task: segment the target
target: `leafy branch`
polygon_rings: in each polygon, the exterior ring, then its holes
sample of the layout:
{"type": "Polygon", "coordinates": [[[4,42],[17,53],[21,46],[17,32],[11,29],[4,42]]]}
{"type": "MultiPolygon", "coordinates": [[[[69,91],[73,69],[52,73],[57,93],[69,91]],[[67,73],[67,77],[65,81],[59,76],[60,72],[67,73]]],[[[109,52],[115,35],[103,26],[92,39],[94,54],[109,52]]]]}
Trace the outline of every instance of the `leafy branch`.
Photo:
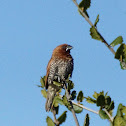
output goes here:
{"type": "Polygon", "coordinates": [[[76,125],[77,126],[79,126],[79,123],[74,110],[73,105],[71,101],[70,95],[65,84],[64,83],[64,88],[66,92],[66,95],[67,99],[71,106],[70,108],[74,118],[76,125]]]}
{"type": "Polygon", "coordinates": [[[98,31],[96,27],[97,23],[96,22],[100,21],[99,20],[99,18],[97,18],[97,19],[94,25],[93,24],[89,19],[87,15],[86,16],[85,11],[82,11],[84,10],[80,8],[85,8],[84,0],[80,3],[80,7],[78,4],[76,0],[73,0],[73,1],[77,7],[79,11],[81,14],[90,25],[92,28],[90,29],[91,33],[91,35],[92,37],[101,41],[106,45],[113,54],[115,54],[115,52],[103,37],[98,31]],[[95,38],[97,34],[98,38],[95,38]]]}
{"type": "MultiPolygon", "coordinates": [[[[99,92],[94,92],[94,93],[91,98],[90,96],[85,97],[83,91],[80,91],[77,96],[77,94],[75,90],[73,90],[74,86],[74,83],[70,80],[68,79],[66,82],[67,85],[64,86],[65,92],[65,93],[62,97],[61,93],[62,89],[59,90],[61,91],[58,91],[54,99],[52,104],[51,111],[53,114],[54,120],[53,120],[48,116],[47,115],[46,121],[48,126],[59,126],[66,121],[67,115],[67,111],[64,111],[57,119],[58,113],[59,111],[61,106],[65,106],[67,110],[71,111],[75,120],[77,126],[79,126],[79,123],[77,119],[76,114],[80,114],[83,110],[84,109],[91,112],[96,114],[100,116],[101,119],[105,119],[110,121],[111,126],[126,126],[126,106],[125,106],[120,103],[118,107],[117,112],[115,116],[113,114],[114,106],[114,102],[108,94],[108,92],[106,93],[104,93],[104,91],[99,92]],[[87,103],[96,105],[98,107],[98,111],[93,110],[84,106],[83,103],[83,102],[87,102],[87,103]],[[77,102],[73,101],[76,100],[77,102]]],[[[109,44],[108,43],[97,29],[97,25],[99,21],[99,14],[97,17],[94,23],[94,24],[90,21],[88,12],[86,10],[90,8],[91,0],[83,0],[78,4],[76,0],[72,0],[78,9],[79,12],[85,19],[89,24],[91,26],[90,30],[90,34],[92,38],[97,40],[100,41],[105,44],[108,49],[114,54],[115,58],[116,59],[120,61],[120,65],[122,69],[126,69],[126,44],[123,43],[123,38],[122,36],[118,36],[114,41],[109,44]],[[114,48],[115,46],[119,46],[117,50],[115,52],[114,48]]],[[[41,92],[44,98],[48,97],[47,96],[47,92],[45,89],[45,77],[41,77],[40,82],[42,84],[37,86],[42,88],[41,92]]],[[[86,114],[84,124],[84,126],[89,126],[89,114],[86,114]]],[[[53,82],[54,85],[62,87],[60,86],[63,85],[57,82],[53,82]]]]}
{"type": "Polygon", "coordinates": [[[114,57],[120,61],[121,70],[122,68],[123,70],[126,69],[126,46],[123,42],[123,40],[122,36],[117,37],[111,44],[108,44],[108,43],[97,29],[97,24],[99,21],[99,15],[98,15],[94,24],[90,21],[89,17],[89,13],[88,15],[87,10],[90,6],[91,0],[82,0],[79,5],[76,0],[72,0],[73,2],[77,7],[79,12],[85,19],[89,24],[91,26],[90,30],[90,34],[92,38],[100,41],[104,43],[108,49],[116,56],[114,57]],[[118,45],[121,44],[119,48],[118,48],[116,52],[115,52],[113,48],[117,45],[118,45]]]}
{"type": "Polygon", "coordinates": [[[112,123],[113,121],[113,117],[108,113],[107,109],[104,108],[105,113],[107,114],[111,121],[112,123]]]}
{"type": "MultiPolygon", "coordinates": [[[[104,93],[104,91],[99,92],[101,93],[94,92],[93,97],[87,96],[89,97],[85,97],[82,91],[79,92],[77,96],[77,94],[75,90],[73,90],[74,86],[74,84],[71,80],[67,80],[67,87],[65,86],[64,88],[66,92],[65,93],[62,97],[61,93],[62,89],[58,92],[57,93],[54,99],[51,112],[52,112],[54,117],[54,121],[49,117],[48,116],[46,120],[48,125],[49,126],[53,126],[54,125],[58,126],[64,122],[65,122],[67,115],[66,116],[67,111],[65,111],[58,117],[60,118],[56,118],[56,115],[58,115],[58,113],[60,105],[66,106],[66,108],[72,112],[77,126],[79,126],[78,119],[77,121],[76,114],[80,114],[83,110],[84,109],[91,112],[96,114],[100,116],[100,118],[109,120],[112,125],[115,126],[124,126],[120,124],[123,123],[126,125],[126,106],[124,106],[121,104],[119,105],[116,116],[115,117],[111,116],[113,115],[114,105],[114,101],[110,99],[112,98],[109,95],[108,97],[108,92],[106,93],[104,93]],[[89,108],[85,107],[82,103],[84,100],[85,98],[85,101],[91,104],[95,104],[98,107],[100,107],[98,111],[95,111],[89,108]],[[78,103],[77,104],[74,100],[76,99],[78,103]]],[[[41,77],[40,82],[42,84],[38,86],[42,88],[41,92],[44,98],[45,96],[45,99],[47,95],[47,91],[45,89],[45,77],[41,77]]],[[[84,126],[89,126],[89,115],[87,114],[85,118],[84,126]]],[[[59,82],[55,82],[53,83],[57,86],[63,85],[59,83],[57,83],[59,82]]]]}
{"type": "Polygon", "coordinates": [[[99,113],[98,111],[91,110],[93,109],[88,108],[83,105],[80,104],[73,101],[72,102],[73,104],[79,107],[91,112],[96,114],[100,114],[99,113]]]}

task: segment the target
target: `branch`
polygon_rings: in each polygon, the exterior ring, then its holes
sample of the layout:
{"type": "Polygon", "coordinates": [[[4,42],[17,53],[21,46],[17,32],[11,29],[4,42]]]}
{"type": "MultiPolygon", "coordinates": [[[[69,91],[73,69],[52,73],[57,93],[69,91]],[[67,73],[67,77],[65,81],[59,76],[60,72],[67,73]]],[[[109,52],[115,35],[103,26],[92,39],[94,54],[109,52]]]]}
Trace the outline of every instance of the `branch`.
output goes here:
{"type": "MultiPolygon", "coordinates": [[[[73,104],[86,110],[96,114],[99,114],[99,111],[95,111],[82,105],[77,103],[73,101],[71,101],[72,103],[73,104]]],[[[62,99],[63,96],[59,94],[59,95],[62,99]]]]}
{"type": "MultiPolygon", "coordinates": [[[[72,0],[77,7],[79,11],[80,11],[82,15],[85,19],[90,25],[91,27],[94,26],[92,22],[91,22],[87,16],[79,7],[78,2],[77,4],[76,0],[72,0]]],[[[102,41],[115,56],[115,50],[114,52],[113,48],[111,48],[111,47],[103,37],[98,31],[96,27],[95,28],[102,39],[102,41]]]]}
{"type": "MultiPolygon", "coordinates": [[[[98,111],[95,111],[82,105],[75,102],[69,99],[71,98],[69,93],[67,89],[65,84],[63,84],[64,86],[65,92],[66,90],[66,96],[68,101],[72,102],[72,104],[73,104],[84,109],[94,113],[96,114],[100,114],[99,113],[98,111]]],[[[57,85],[55,86],[62,85],[60,83],[53,81],[54,83],[53,84],[57,85]]],[[[60,94],[59,95],[62,99],[63,96],[60,94]]]]}
{"type": "Polygon", "coordinates": [[[113,122],[113,118],[104,107],[105,114],[106,113],[108,115],[111,121],[112,122],[113,122]]]}
{"type": "Polygon", "coordinates": [[[53,115],[54,119],[54,124],[55,122],[56,126],[59,126],[59,122],[56,118],[56,111],[54,110],[52,110],[53,115]]]}
{"type": "Polygon", "coordinates": [[[66,92],[67,100],[70,102],[71,106],[71,111],[73,115],[76,125],[77,126],[79,126],[79,123],[74,110],[73,107],[72,101],[70,99],[70,95],[67,89],[65,83],[64,86],[66,92]]]}
{"type": "Polygon", "coordinates": [[[96,113],[94,114],[99,114],[99,112],[97,111],[95,111],[82,105],[74,102],[73,100],[72,102],[73,104],[82,108],[91,112],[96,113]]]}
{"type": "MultiPolygon", "coordinates": [[[[95,111],[80,104],[76,103],[73,101],[72,102],[73,104],[82,108],[91,112],[96,113],[94,114],[99,114],[99,111],[95,111]]],[[[112,122],[113,122],[113,118],[108,112],[105,108],[104,110],[105,112],[109,117],[111,121],[112,122]]]]}

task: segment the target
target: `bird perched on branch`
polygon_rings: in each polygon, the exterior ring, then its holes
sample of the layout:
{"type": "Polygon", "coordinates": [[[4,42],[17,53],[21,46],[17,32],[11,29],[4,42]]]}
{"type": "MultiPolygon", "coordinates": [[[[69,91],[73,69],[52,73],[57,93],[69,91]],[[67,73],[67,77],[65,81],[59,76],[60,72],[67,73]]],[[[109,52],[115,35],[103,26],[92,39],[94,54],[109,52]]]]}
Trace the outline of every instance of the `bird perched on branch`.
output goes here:
{"type": "Polygon", "coordinates": [[[73,47],[67,44],[63,44],[58,46],[53,50],[52,56],[49,62],[47,67],[47,71],[45,81],[45,86],[47,90],[48,88],[47,95],[46,106],[45,104],[46,111],[50,111],[50,110],[52,106],[53,100],[55,96],[57,91],[59,91],[60,88],[52,83],[54,82],[52,81],[56,81],[60,83],[64,83],[65,81],[68,77],[70,74],[72,77],[73,65],[73,59],[71,55],[70,56],[70,51],[73,47]]]}

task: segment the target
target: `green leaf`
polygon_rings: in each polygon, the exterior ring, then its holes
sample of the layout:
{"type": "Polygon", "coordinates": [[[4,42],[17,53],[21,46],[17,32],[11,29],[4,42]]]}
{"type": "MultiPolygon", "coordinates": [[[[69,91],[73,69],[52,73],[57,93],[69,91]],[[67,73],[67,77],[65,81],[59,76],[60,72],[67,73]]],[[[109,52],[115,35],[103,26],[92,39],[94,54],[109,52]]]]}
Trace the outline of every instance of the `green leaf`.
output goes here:
{"type": "Polygon", "coordinates": [[[84,124],[84,126],[89,126],[89,114],[86,114],[84,124]]]}
{"type": "Polygon", "coordinates": [[[125,44],[121,44],[119,48],[117,50],[115,54],[115,58],[119,60],[120,60],[121,69],[126,69],[126,45],[125,44]]]}
{"type": "Polygon", "coordinates": [[[50,117],[47,116],[46,120],[47,124],[47,126],[55,126],[54,122],[53,121],[50,117]]]}
{"type": "Polygon", "coordinates": [[[63,96],[63,100],[62,100],[64,105],[67,107],[71,106],[69,102],[68,103],[67,99],[65,95],[63,96]]]}
{"type": "Polygon", "coordinates": [[[70,80],[71,74],[69,74],[67,79],[66,80],[67,84],[70,80]]]}
{"type": "Polygon", "coordinates": [[[103,41],[101,36],[96,29],[95,26],[92,26],[90,29],[90,34],[94,40],[95,39],[101,41],[103,41]]]}
{"type": "Polygon", "coordinates": [[[98,93],[96,92],[94,92],[93,96],[96,100],[98,97],[98,93]]]}
{"type": "Polygon", "coordinates": [[[123,115],[123,117],[126,121],[126,115],[123,115]]]}
{"type": "Polygon", "coordinates": [[[126,114],[126,106],[123,106],[122,108],[122,112],[126,114]]]}
{"type": "MultiPolygon", "coordinates": [[[[82,0],[79,5],[79,7],[89,18],[88,12],[87,14],[87,10],[90,6],[91,0],[82,0]]],[[[81,15],[82,15],[80,11],[79,11],[81,15]]]]}
{"type": "Polygon", "coordinates": [[[119,44],[122,44],[123,40],[122,36],[120,36],[118,37],[109,45],[113,47],[119,44]]]}
{"type": "Polygon", "coordinates": [[[90,7],[91,0],[82,0],[79,5],[80,8],[82,8],[82,7],[86,9],[90,7]]]}
{"type": "Polygon", "coordinates": [[[72,91],[71,96],[71,100],[74,100],[76,97],[76,91],[74,91],[76,90],[72,91]]]}
{"type": "Polygon", "coordinates": [[[61,87],[62,84],[58,82],[54,81],[53,80],[53,84],[59,87],[61,87]]]}
{"type": "Polygon", "coordinates": [[[59,104],[63,105],[63,102],[60,96],[58,96],[57,95],[56,100],[59,104]]]}
{"type": "Polygon", "coordinates": [[[109,97],[108,95],[105,99],[105,103],[106,105],[110,105],[111,101],[110,95],[109,97]]]}
{"type": "Polygon", "coordinates": [[[108,92],[105,93],[105,98],[109,97],[107,96],[108,92]]]}
{"type": "Polygon", "coordinates": [[[112,101],[108,109],[108,111],[113,110],[115,108],[114,101],[112,101]]]}
{"type": "Polygon", "coordinates": [[[108,115],[104,112],[106,111],[103,111],[101,108],[99,111],[99,116],[103,119],[109,119],[108,115]]]}
{"type": "Polygon", "coordinates": [[[115,58],[118,59],[120,59],[122,55],[122,60],[123,59],[125,59],[126,57],[126,45],[125,44],[121,44],[119,48],[117,50],[115,54],[115,58]]]}
{"type": "Polygon", "coordinates": [[[97,101],[96,105],[97,103],[97,106],[99,106],[103,107],[105,104],[105,97],[103,95],[99,95],[101,96],[98,96],[97,101]]]}
{"type": "Polygon", "coordinates": [[[74,83],[70,80],[66,83],[68,83],[68,88],[67,86],[68,90],[70,90],[74,88],[74,83]]]}
{"type": "Polygon", "coordinates": [[[92,104],[96,103],[96,100],[95,100],[88,96],[86,99],[86,100],[88,103],[92,103],[92,104]]]}
{"type": "Polygon", "coordinates": [[[40,85],[35,85],[38,87],[44,88],[40,85]]]}
{"type": "Polygon", "coordinates": [[[117,111],[116,117],[115,118],[113,122],[114,126],[126,126],[126,115],[124,115],[124,112],[126,114],[126,106],[124,106],[121,104],[119,104],[117,111]]]}
{"type": "Polygon", "coordinates": [[[41,90],[41,92],[43,96],[43,97],[47,98],[47,93],[45,89],[41,90]]]}
{"type": "Polygon", "coordinates": [[[94,25],[96,28],[98,21],[99,23],[99,15],[97,15],[97,17],[95,21],[94,25]]]}
{"type": "Polygon", "coordinates": [[[83,93],[84,92],[80,91],[77,97],[77,101],[82,102],[84,98],[83,93]]]}
{"type": "Polygon", "coordinates": [[[103,91],[99,93],[99,96],[102,95],[104,96],[104,91],[103,91]]]}
{"type": "Polygon", "coordinates": [[[113,100],[109,106],[108,106],[107,110],[109,111],[114,109],[114,102],[113,100]]]}
{"type": "Polygon", "coordinates": [[[41,87],[44,88],[45,86],[45,76],[42,78],[41,76],[40,83],[41,83],[41,87]]]}
{"type": "Polygon", "coordinates": [[[106,96],[105,99],[105,108],[109,111],[110,106],[111,102],[111,98],[108,96],[106,96]]]}
{"type": "Polygon", "coordinates": [[[61,125],[63,122],[65,122],[67,116],[66,113],[68,111],[64,111],[61,116],[57,119],[61,125]]]}
{"type": "Polygon", "coordinates": [[[76,114],[77,113],[81,113],[83,110],[84,109],[78,106],[73,104],[73,108],[76,114]]]}
{"type": "Polygon", "coordinates": [[[116,116],[123,116],[123,114],[121,110],[122,110],[123,106],[122,104],[119,104],[118,107],[116,116]]]}
{"type": "MultiPolygon", "coordinates": [[[[71,111],[71,107],[72,107],[70,103],[69,101],[68,103],[66,96],[63,96],[63,102],[66,107],[71,111]]],[[[78,106],[73,104],[73,108],[75,112],[75,113],[79,113],[82,112],[83,108],[82,108],[78,106]]]]}
{"type": "Polygon", "coordinates": [[[113,125],[116,126],[126,126],[126,121],[124,120],[125,119],[119,116],[116,116],[113,122],[113,125]]]}
{"type": "Polygon", "coordinates": [[[64,104],[60,96],[55,96],[53,102],[53,104],[56,108],[58,105],[59,104],[63,105],[64,104]]]}

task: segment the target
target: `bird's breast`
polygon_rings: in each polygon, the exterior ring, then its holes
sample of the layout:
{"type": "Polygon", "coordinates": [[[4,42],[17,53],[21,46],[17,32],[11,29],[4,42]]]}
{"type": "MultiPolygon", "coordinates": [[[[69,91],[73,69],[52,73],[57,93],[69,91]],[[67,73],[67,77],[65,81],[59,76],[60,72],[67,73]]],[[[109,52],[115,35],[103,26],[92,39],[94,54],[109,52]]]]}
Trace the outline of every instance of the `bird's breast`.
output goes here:
{"type": "Polygon", "coordinates": [[[69,60],[62,60],[64,61],[59,61],[58,69],[58,73],[57,73],[59,77],[60,75],[61,80],[67,79],[69,74],[72,74],[73,68],[73,61],[69,60]]]}

